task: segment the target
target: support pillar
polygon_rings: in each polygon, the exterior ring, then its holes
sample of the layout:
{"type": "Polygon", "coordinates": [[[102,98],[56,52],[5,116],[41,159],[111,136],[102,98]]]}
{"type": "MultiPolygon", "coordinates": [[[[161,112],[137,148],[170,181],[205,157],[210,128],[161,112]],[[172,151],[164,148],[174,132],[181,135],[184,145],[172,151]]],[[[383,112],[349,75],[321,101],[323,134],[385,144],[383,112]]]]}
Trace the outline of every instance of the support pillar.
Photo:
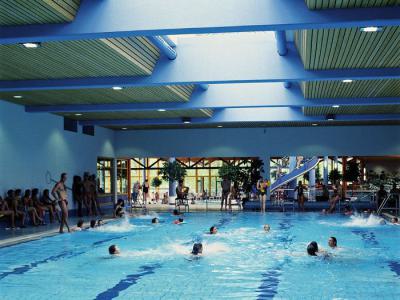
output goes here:
{"type": "Polygon", "coordinates": [[[324,156],[323,167],[323,177],[324,185],[328,186],[328,160],[329,160],[328,156],[324,156]]]}
{"type": "Polygon", "coordinates": [[[347,187],[347,183],[344,178],[345,178],[346,174],[347,161],[347,157],[345,156],[343,156],[342,159],[342,171],[343,179],[342,183],[343,182],[342,186],[343,190],[343,195],[341,196],[345,196],[346,194],[347,187]]]}
{"type": "Polygon", "coordinates": [[[309,171],[309,200],[311,201],[315,201],[315,193],[316,175],[316,170],[315,168],[309,171]]]}
{"type": "MultiPolygon", "coordinates": [[[[262,174],[263,178],[267,179],[270,183],[271,182],[270,167],[270,156],[269,156],[264,157],[263,155],[262,160],[264,164],[263,168],[264,170],[264,172],[262,174]]],[[[271,196],[270,187],[269,189],[268,187],[266,196],[266,198],[268,202],[271,198],[271,196]]]]}
{"type": "MultiPolygon", "coordinates": [[[[295,170],[297,162],[296,156],[290,156],[289,159],[289,173],[295,170]]],[[[296,180],[294,180],[289,183],[289,189],[290,189],[294,190],[297,184],[296,180]]],[[[289,191],[288,196],[290,198],[294,198],[294,191],[289,191]]]]}
{"type": "MultiPolygon", "coordinates": [[[[176,192],[177,182],[175,181],[170,180],[169,183],[169,204],[172,205],[174,204],[174,201],[176,196],[176,192]]],[[[176,159],[174,157],[170,157],[169,159],[169,163],[171,163],[175,162],[176,159]]]]}
{"type": "Polygon", "coordinates": [[[117,203],[118,198],[117,191],[117,160],[115,157],[112,161],[112,190],[113,200],[114,204],[117,203]]]}

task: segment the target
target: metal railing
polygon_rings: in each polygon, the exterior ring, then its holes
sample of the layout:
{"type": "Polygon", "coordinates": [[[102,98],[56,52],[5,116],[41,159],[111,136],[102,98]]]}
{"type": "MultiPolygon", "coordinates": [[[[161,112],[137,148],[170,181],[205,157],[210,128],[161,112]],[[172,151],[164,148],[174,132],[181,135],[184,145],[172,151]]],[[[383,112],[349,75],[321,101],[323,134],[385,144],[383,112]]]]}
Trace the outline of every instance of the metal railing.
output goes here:
{"type": "Polygon", "coordinates": [[[382,212],[382,210],[394,210],[396,213],[396,215],[399,215],[400,205],[400,195],[397,193],[389,193],[385,199],[382,202],[378,208],[377,213],[379,216],[382,212]],[[391,200],[394,199],[395,207],[385,207],[389,200],[391,200]]]}

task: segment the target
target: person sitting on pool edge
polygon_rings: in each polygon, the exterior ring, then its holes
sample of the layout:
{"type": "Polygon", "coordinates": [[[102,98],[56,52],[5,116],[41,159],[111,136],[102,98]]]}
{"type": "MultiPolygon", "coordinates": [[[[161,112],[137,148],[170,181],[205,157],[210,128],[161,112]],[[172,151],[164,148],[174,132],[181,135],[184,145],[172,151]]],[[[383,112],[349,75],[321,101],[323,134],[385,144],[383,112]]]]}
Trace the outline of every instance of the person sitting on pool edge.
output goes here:
{"type": "Polygon", "coordinates": [[[174,224],[178,225],[183,224],[184,220],[183,218],[179,218],[179,219],[174,221],[173,224],[174,224]]]}
{"type": "Polygon", "coordinates": [[[269,232],[270,230],[270,225],[269,224],[265,224],[263,227],[263,228],[265,232],[269,232]]]}
{"type": "Polygon", "coordinates": [[[337,239],[335,237],[331,236],[328,241],[329,248],[330,247],[333,249],[337,248],[337,239]]]}
{"type": "Polygon", "coordinates": [[[120,254],[120,248],[119,250],[118,246],[114,245],[111,245],[108,249],[110,255],[115,256],[120,254]]]}
{"type": "Polygon", "coordinates": [[[153,218],[152,220],[152,224],[156,224],[159,223],[159,219],[157,218],[153,218]]]}
{"type": "Polygon", "coordinates": [[[216,234],[217,232],[218,231],[216,226],[212,226],[211,228],[210,226],[209,233],[212,234],[216,234]]]}
{"type": "Polygon", "coordinates": [[[193,248],[191,254],[197,256],[197,255],[201,255],[203,250],[203,246],[202,243],[195,243],[193,246],[193,248]]]}

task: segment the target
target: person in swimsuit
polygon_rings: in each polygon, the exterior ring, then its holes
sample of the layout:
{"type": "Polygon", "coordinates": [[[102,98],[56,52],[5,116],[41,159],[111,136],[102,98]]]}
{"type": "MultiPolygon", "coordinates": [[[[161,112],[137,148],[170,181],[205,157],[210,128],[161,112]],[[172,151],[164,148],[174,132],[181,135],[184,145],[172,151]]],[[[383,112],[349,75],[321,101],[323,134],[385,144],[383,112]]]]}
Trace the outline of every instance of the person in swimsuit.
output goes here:
{"type": "Polygon", "coordinates": [[[145,183],[144,181],[142,188],[143,186],[143,199],[144,203],[147,203],[147,201],[149,193],[149,183],[147,178],[145,181],[145,183]]]}
{"type": "Polygon", "coordinates": [[[97,186],[96,175],[92,174],[89,178],[91,182],[91,196],[94,209],[96,216],[99,215],[97,214],[103,215],[102,210],[101,212],[100,204],[97,197],[97,186]]]}
{"type": "Polygon", "coordinates": [[[25,228],[25,216],[26,216],[23,210],[23,208],[20,204],[20,200],[17,196],[17,191],[19,196],[21,192],[19,189],[14,192],[14,190],[8,190],[6,200],[7,203],[9,208],[14,212],[15,218],[21,217],[21,228],[25,228]]]}
{"type": "Polygon", "coordinates": [[[0,198],[0,216],[10,216],[11,224],[11,228],[14,229],[15,229],[15,214],[13,210],[10,210],[6,201],[2,199],[1,195],[0,198]]]}
{"type": "Polygon", "coordinates": [[[266,199],[266,195],[267,189],[269,185],[269,182],[266,178],[265,180],[261,179],[260,179],[257,184],[257,189],[259,193],[260,197],[261,207],[261,212],[264,213],[265,211],[266,199]]]}
{"type": "Polygon", "coordinates": [[[221,183],[222,192],[221,201],[221,207],[220,209],[222,212],[223,206],[225,206],[225,210],[227,210],[228,197],[230,192],[231,186],[231,181],[226,177],[224,177],[222,182],[221,183]]]}
{"type": "Polygon", "coordinates": [[[61,176],[60,181],[56,183],[54,187],[53,188],[51,193],[56,200],[57,200],[61,210],[61,220],[59,232],[63,234],[64,224],[67,228],[70,233],[70,229],[68,223],[68,209],[67,192],[66,188],[65,183],[67,179],[67,174],[62,172],[61,176]]]}
{"type": "Polygon", "coordinates": [[[43,224],[44,226],[44,222],[43,218],[40,217],[37,210],[34,205],[33,201],[31,197],[31,191],[27,189],[22,199],[22,202],[24,206],[24,209],[25,213],[30,215],[32,222],[34,226],[39,226],[37,225],[43,224]],[[39,221],[39,222],[37,221],[38,219],[39,221]]]}
{"type": "Polygon", "coordinates": [[[92,216],[92,201],[91,186],[92,184],[90,180],[89,179],[89,175],[86,173],[85,172],[83,183],[83,196],[84,204],[87,210],[87,214],[90,216],[92,216]]]}
{"type": "Polygon", "coordinates": [[[330,206],[328,210],[327,211],[328,213],[332,213],[335,211],[337,202],[341,199],[342,195],[342,188],[339,182],[340,181],[336,181],[336,183],[334,187],[333,194],[333,195],[330,202],[330,206]]]}
{"type": "Polygon", "coordinates": [[[296,187],[294,191],[295,193],[297,190],[297,198],[299,210],[303,211],[304,213],[304,203],[305,199],[304,194],[305,187],[303,186],[302,181],[299,181],[297,186],[296,187]]]}
{"type": "Polygon", "coordinates": [[[48,189],[44,189],[43,192],[41,200],[42,203],[47,206],[51,206],[52,207],[53,215],[52,219],[57,218],[58,222],[61,222],[61,220],[56,207],[57,204],[56,201],[50,198],[50,193],[48,189]]]}

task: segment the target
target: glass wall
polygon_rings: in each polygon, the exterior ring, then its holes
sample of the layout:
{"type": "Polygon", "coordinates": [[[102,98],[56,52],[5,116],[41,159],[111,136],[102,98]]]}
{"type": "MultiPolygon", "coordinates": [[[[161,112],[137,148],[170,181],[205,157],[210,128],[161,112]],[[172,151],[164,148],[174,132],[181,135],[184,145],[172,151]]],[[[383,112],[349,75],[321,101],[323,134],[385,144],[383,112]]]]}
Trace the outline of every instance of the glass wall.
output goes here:
{"type": "Polygon", "coordinates": [[[98,158],[97,163],[97,177],[99,188],[99,193],[110,194],[112,191],[112,159],[98,158]]]}
{"type": "Polygon", "coordinates": [[[117,193],[122,194],[127,194],[128,192],[128,170],[129,160],[122,159],[118,159],[120,160],[117,160],[117,193]]]}

